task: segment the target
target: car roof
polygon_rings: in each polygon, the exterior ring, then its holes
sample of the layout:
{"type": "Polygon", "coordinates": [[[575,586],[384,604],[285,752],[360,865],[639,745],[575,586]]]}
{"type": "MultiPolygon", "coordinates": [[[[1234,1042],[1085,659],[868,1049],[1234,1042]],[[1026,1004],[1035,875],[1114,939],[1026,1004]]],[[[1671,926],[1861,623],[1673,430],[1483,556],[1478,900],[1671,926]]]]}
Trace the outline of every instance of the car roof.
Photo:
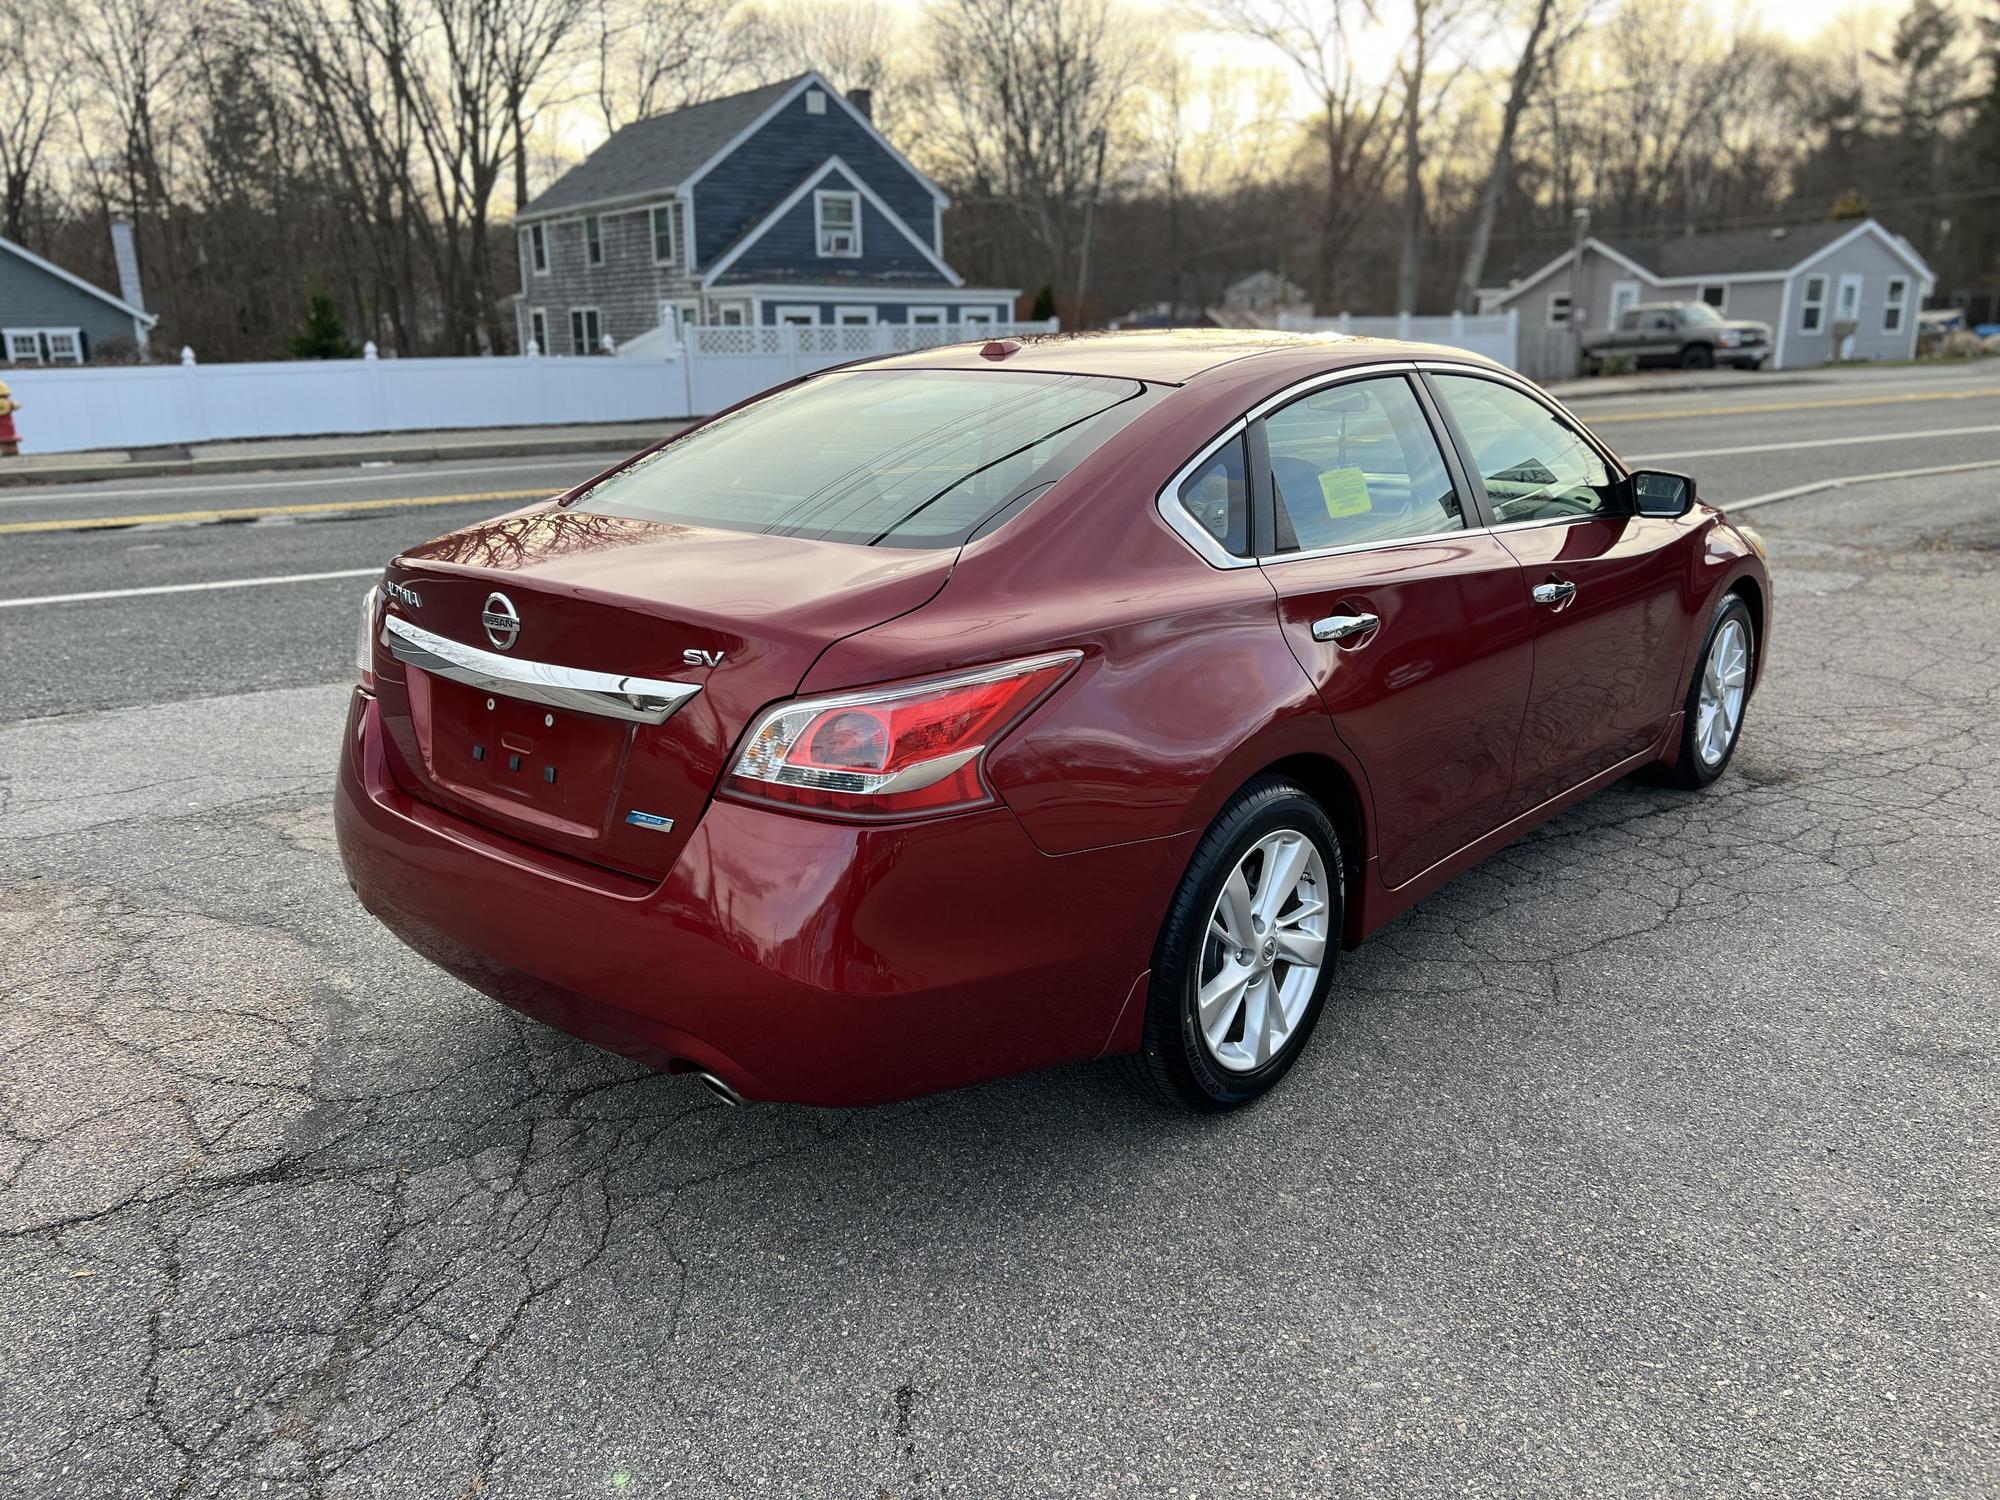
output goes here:
{"type": "Polygon", "coordinates": [[[1026,370],[1129,378],[1164,384],[1185,384],[1223,366],[1251,360],[1278,374],[1295,365],[1300,377],[1347,365],[1444,358],[1491,366],[1494,361],[1453,347],[1332,333],[1298,333],[1256,329],[1169,329],[1014,336],[1000,342],[1019,346],[1002,357],[984,357],[980,351],[989,345],[973,342],[942,346],[865,362],[868,368],[1026,370]]]}

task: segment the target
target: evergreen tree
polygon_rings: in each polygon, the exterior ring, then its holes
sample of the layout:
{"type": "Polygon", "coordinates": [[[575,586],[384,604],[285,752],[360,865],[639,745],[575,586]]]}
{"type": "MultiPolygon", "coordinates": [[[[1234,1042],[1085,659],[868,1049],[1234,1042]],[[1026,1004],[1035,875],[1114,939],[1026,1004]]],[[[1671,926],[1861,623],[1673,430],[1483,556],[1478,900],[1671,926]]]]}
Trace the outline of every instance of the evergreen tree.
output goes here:
{"type": "Polygon", "coordinates": [[[343,317],[333,294],[323,282],[315,281],[308,287],[308,308],[305,323],[289,343],[292,356],[300,359],[341,359],[354,357],[358,351],[347,337],[343,317]]]}

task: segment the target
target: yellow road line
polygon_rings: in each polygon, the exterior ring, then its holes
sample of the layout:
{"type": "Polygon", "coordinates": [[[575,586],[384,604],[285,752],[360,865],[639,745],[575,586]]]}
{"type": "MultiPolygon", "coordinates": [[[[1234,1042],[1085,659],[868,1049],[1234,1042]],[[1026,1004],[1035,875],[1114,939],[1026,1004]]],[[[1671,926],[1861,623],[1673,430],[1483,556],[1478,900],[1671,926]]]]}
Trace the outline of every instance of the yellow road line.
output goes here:
{"type": "Polygon", "coordinates": [[[1932,392],[1861,398],[1838,398],[1815,401],[1777,402],[1721,407],[1691,408],[1639,413],[1622,413],[1596,417],[1584,416],[1584,420],[1593,427],[1617,423],[1723,417],[1747,414],[1954,400],[2000,398],[2000,388],[1968,391],[1932,392]]]}
{"type": "Polygon", "coordinates": [[[428,496],[200,510],[150,514],[62,518],[0,524],[0,535],[113,528],[152,524],[189,523],[255,519],[266,517],[339,514],[446,505],[548,498],[559,490],[532,489],[471,492],[428,496]]]}

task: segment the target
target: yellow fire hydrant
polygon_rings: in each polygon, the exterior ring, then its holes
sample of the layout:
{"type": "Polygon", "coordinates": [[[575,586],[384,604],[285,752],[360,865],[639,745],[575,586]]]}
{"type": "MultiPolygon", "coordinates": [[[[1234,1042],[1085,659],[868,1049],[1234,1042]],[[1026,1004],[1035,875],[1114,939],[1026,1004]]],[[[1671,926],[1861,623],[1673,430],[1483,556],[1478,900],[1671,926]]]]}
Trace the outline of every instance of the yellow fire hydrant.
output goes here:
{"type": "Polygon", "coordinates": [[[9,388],[4,382],[0,382],[0,457],[14,457],[19,455],[19,436],[13,420],[13,413],[21,408],[19,403],[12,400],[9,388]]]}

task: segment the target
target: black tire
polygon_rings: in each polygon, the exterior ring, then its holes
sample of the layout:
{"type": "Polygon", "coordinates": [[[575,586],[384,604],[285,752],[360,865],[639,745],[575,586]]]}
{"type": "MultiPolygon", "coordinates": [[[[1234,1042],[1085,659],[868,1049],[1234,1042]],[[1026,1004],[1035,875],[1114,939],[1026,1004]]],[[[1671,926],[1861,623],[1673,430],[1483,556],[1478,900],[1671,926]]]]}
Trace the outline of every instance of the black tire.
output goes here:
{"type": "Polygon", "coordinates": [[[1683,368],[1694,369],[1710,369],[1714,363],[1713,349],[1709,345],[1695,344],[1685,347],[1681,352],[1680,363],[1683,368]]]}
{"type": "Polygon", "coordinates": [[[1742,730],[1750,699],[1750,689],[1756,681],[1758,643],[1753,613],[1740,595],[1732,593],[1724,597],[1707,631],[1684,699],[1679,754],[1673,766],[1665,770],[1664,779],[1670,784],[1690,791],[1706,787],[1725,771],[1742,739],[1742,730]],[[1748,642],[1747,674],[1743,707],[1733,735],[1719,759],[1711,764],[1704,761],[1697,746],[1697,721],[1700,691],[1711,652],[1725,621],[1739,620],[1748,642]]]}
{"type": "Polygon", "coordinates": [[[1238,1108],[1265,1094],[1292,1067],[1319,1021],[1335,970],[1344,913],[1342,868],[1338,835],[1320,804],[1295,784],[1273,775],[1260,775],[1234,795],[1201,838],[1171,902],[1155,948],[1141,1047],[1118,1062],[1128,1078],[1140,1089],[1167,1103],[1209,1113],[1238,1108]],[[1282,1047],[1263,1066],[1240,1072],[1224,1068],[1212,1056],[1195,1018],[1202,955],[1210,939],[1208,923],[1224,884],[1258,841],[1282,829],[1300,833],[1317,846],[1327,877],[1328,924],[1324,956],[1311,997],[1282,1047]]]}

